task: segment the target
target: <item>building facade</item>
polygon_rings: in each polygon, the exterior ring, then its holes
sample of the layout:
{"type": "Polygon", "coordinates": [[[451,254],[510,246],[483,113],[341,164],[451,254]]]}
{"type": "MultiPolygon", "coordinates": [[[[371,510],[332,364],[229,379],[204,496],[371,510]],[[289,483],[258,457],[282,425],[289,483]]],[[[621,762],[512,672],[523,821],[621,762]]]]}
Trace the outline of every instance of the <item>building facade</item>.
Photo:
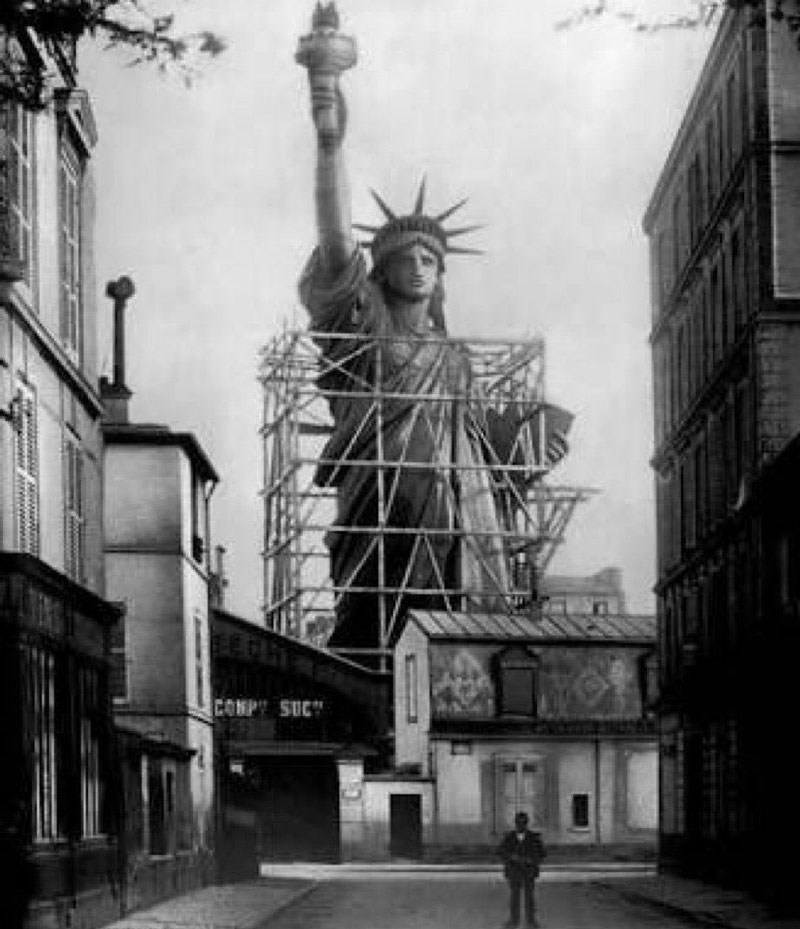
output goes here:
{"type": "Polygon", "coordinates": [[[626,615],[626,602],[620,568],[608,567],[592,575],[584,576],[571,576],[546,574],[540,581],[540,596],[546,611],[552,615],[572,614],[601,616],[612,615],[626,615]]]}
{"type": "Polygon", "coordinates": [[[117,857],[118,809],[112,776],[113,740],[108,688],[110,636],[118,612],[106,601],[102,544],[102,446],[93,268],[93,187],[91,153],[97,137],[88,97],[76,85],[74,49],[43,44],[31,33],[16,40],[1,34],[4,55],[44,66],[52,82],[53,98],[43,110],[31,111],[6,101],[0,107],[0,619],[3,700],[0,741],[8,754],[0,778],[0,869],[12,889],[5,917],[17,926],[28,901],[29,924],[66,925],[69,920],[106,921],[119,913],[114,877],[117,857]]]}
{"type": "MultiPolygon", "coordinates": [[[[549,848],[579,853],[581,848],[639,856],[654,855],[657,826],[657,757],[655,721],[648,708],[649,661],[655,645],[654,617],[544,615],[539,618],[412,611],[394,649],[395,773],[406,773],[409,783],[392,788],[410,808],[415,794],[421,842],[430,853],[492,852],[520,809],[525,811],[549,848]]],[[[409,810],[395,817],[389,797],[377,818],[386,826],[385,849],[397,843],[396,831],[408,829],[409,810]]]]}
{"type": "Polygon", "coordinates": [[[660,705],[661,849],[665,864],[747,883],[777,893],[786,879],[776,840],[798,817],[788,806],[773,820],[770,753],[763,754],[765,725],[781,709],[778,667],[791,640],[783,638],[776,611],[761,494],[753,493],[800,428],[800,105],[795,89],[800,78],[800,56],[787,25],[748,7],[724,16],[643,222],[651,250],[652,351],[655,389],[655,452],[658,539],[657,592],[662,700],[660,705]]]}
{"type": "Polygon", "coordinates": [[[256,876],[258,859],[337,860],[363,856],[363,773],[387,769],[391,752],[391,680],[388,674],[372,670],[327,651],[237,617],[220,608],[212,611],[213,630],[212,645],[215,727],[220,818],[219,870],[226,877],[256,876]]]}
{"type": "MultiPolygon", "coordinates": [[[[165,427],[110,420],[104,424],[105,454],[105,551],[108,594],[124,611],[112,637],[113,676],[111,686],[115,719],[128,750],[123,768],[131,801],[126,808],[126,887],[129,909],[156,898],[208,883],[214,875],[214,754],[209,612],[210,544],[210,498],[219,477],[192,433],[176,433],[165,427]]],[[[127,404],[116,396],[111,407],[118,418],[127,419],[127,404]]]]}
{"type": "Polygon", "coordinates": [[[408,858],[448,861],[465,857],[493,860],[495,847],[518,809],[526,809],[555,855],[653,858],[657,831],[656,726],[651,712],[654,617],[584,616],[531,617],[410,611],[393,647],[393,674],[370,670],[330,652],[214,610],[213,667],[223,863],[228,873],[254,875],[257,860],[334,860],[408,858]]]}

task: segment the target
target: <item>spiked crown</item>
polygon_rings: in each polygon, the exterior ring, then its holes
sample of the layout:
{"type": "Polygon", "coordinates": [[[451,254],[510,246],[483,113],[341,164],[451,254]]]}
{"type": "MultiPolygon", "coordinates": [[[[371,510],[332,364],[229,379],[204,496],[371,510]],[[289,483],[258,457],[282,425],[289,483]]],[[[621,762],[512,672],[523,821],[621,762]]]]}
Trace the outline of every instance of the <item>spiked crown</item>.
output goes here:
{"type": "Polygon", "coordinates": [[[463,199],[435,217],[424,213],[426,190],[426,180],[422,178],[413,210],[410,214],[398,216],[374,190],[370,192],[388,222],[379,227],[353,223],[354,227],[373,236],[366,244],[370,249],[374,266],[378,267],[385,258],[392,253],[414,244],[423,244],[439,257],[443,265],[446,254],[482,254],[479,250],[452,246],[449,240],[482,227],[476,225],[454,229],[446,229],[442,224],[468,201],[463,199]]]}

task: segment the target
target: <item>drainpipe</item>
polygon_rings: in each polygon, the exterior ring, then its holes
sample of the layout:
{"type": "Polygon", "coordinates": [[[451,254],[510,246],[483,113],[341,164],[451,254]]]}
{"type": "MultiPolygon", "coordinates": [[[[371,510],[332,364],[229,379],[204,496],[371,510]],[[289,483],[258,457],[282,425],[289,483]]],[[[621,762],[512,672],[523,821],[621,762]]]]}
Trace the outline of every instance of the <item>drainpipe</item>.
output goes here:
{"type": "Polygon", "coordinates": [[[597,846],[601,845],[602,840],[601,835],[601,768],[600,757],[601,741],[596,737],[594,746],[595,766],[595,838],[597,846]]]}

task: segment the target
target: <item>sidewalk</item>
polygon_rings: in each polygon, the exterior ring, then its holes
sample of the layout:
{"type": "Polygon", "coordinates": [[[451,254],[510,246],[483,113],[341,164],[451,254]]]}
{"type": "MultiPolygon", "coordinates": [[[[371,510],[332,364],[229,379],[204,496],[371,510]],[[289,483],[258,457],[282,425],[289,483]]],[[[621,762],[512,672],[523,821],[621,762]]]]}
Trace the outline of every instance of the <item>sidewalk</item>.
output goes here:
{"type": "MultiPolygon", "coordinates": [[[[503,880],[500,861],[484,861],[441,863],[421,862],[414,860],[394,859],[390,861],[361,861],[332,864],[318,863],[285,863],[263,862],[260,867],[260,877],[270,879],[300,878],[313,881],[350,880],[379,877],[441,877],[445,879],[460,875],[466,878],[475,875],[503,880]]],[[[604,878],[630,877],[655,874],[654,865],[640,862],[625,862],[583,861],[573,862],[545,863],[542,867],[541,879],[569,880],[590,879],[592,875],[604,878]]]]}
{"type": "Polygon", "coordinates": [[[103,929],[253,929],[264,924],[270,917],[311,890],[315,884],[311,881],[295,879],[270,879],[223,885],[214,885],[167,900],[152,907],[132,913],[120,920],[108,925],[103,929]]]}
{"type": "Polygon", "coordinates": [[[605,878],[594,882],[634,902],[644,902],[684,918],[689,918],[699,925],[720,927],[724,929],[798,929],[800,925],[800,916],[779,916],[771,912],[768,907],[744,892],[725,888],[695,880],[671,875],[651,875],[637,877],[605,878]]]}

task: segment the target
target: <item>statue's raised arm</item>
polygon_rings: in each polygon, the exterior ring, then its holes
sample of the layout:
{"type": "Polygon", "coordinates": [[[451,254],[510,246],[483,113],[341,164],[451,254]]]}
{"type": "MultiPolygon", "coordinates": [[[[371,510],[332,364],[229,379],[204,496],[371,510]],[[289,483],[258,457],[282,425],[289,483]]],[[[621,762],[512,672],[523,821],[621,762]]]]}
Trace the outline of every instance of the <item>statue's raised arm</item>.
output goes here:
{"type": "Polygon", "coordinates": [[[323,267],[329,276],[335,276],[350,260],[356,246],[351,227],[351,206],[342,146],[345,128],[345,104],[339,86],[339,78],[342,72],[355,64],[357,57],[355,40],[338,32],[339,18],[334,3],[317,4],[312,19],[312,32],[300,39],[295,58],[298,62],[308,69],[313,119],[317,134],[317,159],[315,193],[319,251],[323,267]]]}

